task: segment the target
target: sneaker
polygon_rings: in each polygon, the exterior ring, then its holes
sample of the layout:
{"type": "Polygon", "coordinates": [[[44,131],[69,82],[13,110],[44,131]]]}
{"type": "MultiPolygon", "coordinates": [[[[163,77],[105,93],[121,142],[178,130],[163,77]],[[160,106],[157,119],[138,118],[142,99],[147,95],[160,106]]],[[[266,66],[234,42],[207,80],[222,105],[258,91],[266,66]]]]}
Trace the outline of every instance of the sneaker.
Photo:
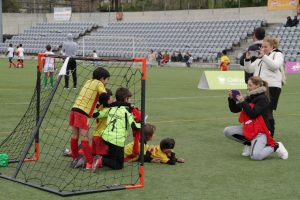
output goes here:
{"type": "Polygon", "coordinates": [[[74,167],[75,168],[83,168],[86,164],[86,160],[84,156],[81,156],[81,157],[78,161],[74,167]]]}
{"type": "Polygon", "coordinates": [[[94,159],[93,163],[92,168],[93,173],[95,173],[99,167],[100,168],[102,165],[102,157],[100,156],[96,156],[94,159]]]}
{"type": "Polygon", "coordinates": [[[86,162],[86,166],[85,169],[90,170],[92,169],[93,164],[87,163],[86,162]]]}
{"type": "Polygon", "coordinates": [[[69,156],[71,153],[70,149],[66,148],[63,150],[63,156],[69,156]]]}
{"type": "Polygon", "coordinates": [[[285,160],[288,159],[288,152],[284,146],[281,142],[277,142],[278,144],[278,149],[276,151],[277,154],[280,158],[285,160]]]}
{"type": "Polygon", "coordinates": [[[64,86],[63,89],[65,89],[69,90],[69,87],[64,86]]]}
{"type": "Polygon", "coordinates": [[[74,87],[72,88],[75,90],[78,88],[74,87]]]}
{"type": "Polygon", "coordinates": [[[70,166],[71,168],[75,168],[75,167],[77,163],[81,158],[82,156],[81,155],[79,156],[72,161],[70,166]]]}
{"type": "Polygon", "coordinates": [[[241,155],[246,157],[250,156],[251,150],[251,146],[246,145],[245,144],[244,149],[241,155]]]}

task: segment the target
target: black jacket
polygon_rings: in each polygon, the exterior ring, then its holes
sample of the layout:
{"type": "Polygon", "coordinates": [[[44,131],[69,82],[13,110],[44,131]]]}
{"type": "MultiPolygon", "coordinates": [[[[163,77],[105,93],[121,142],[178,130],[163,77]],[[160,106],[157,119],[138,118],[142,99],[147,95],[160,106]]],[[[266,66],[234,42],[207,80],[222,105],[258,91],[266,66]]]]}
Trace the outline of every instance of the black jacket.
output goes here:
{"type": "Polygon", "coordinates": [[[270,103],[268,98],[265,94],[266,89],[263,87],[261,87],[257,89],[249,93],[249,94],[250,95],[245,97],[245,101],[237,104],[233,99],[229,98],[228,99],[229,107],[230,111],[234,113],[238,113],[244,110],[247,115],[251,118],[253,119],[259,116],[261,114],[263,118],[269,130],[270,130],[270,125],[268,120],[270,115],[270,103]],[[251,103],[255,104],[253,108],[250,107],[249,103],[251,103]]]}

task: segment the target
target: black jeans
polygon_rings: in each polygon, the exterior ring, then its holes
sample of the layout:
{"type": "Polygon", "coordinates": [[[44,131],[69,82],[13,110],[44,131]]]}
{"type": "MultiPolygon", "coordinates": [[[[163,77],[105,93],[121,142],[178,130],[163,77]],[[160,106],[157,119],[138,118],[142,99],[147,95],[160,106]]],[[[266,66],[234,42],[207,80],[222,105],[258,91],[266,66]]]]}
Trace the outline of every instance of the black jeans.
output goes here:
{"type": "Polygon", "coordinates": [[[72,58],[70,58],[68,63],[65,77],[65,87],[68,88],[69,86],[69,71],[71,70],[73,81],[73,87],[76,88],[77,86],[77,73],[76,71],[77,67],[76,60],[72,58]]]}
{"type": "Polygon", "coordinates": [[[124,147],[120,147],[115,145],[108,142],[104,142],[108,145],[109,149],[108,155],[103,156],[102,164],[105,166],[109,167],[116,170],[122,169],[124,166],[124,147]]]}

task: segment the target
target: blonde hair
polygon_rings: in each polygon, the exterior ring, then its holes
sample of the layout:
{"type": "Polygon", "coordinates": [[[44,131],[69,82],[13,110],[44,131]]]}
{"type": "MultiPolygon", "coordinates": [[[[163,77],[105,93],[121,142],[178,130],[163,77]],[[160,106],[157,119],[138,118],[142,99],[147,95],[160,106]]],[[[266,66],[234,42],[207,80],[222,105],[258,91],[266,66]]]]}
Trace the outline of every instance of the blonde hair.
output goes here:
{"type": "Polygon", "coordinates": [[[263,41],[268,43],[274,48],[272,49],[277,49],[279,46],[279,39],[270,37],[265,37],[263,41]]]}
{"type": "Polygon", "coordinates": [[[147,141],[151,140],[151,139],[153,136],[156,130],[156,126],[149,123],[146,123],[144,129],[145,137],[145,141],[147,141]]]}

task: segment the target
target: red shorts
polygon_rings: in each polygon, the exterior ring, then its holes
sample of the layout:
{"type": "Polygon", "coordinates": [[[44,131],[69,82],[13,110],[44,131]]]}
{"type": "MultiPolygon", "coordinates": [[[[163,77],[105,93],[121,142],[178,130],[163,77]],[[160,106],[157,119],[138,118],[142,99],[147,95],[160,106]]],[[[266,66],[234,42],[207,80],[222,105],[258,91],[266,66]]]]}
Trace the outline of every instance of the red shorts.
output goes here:
{"type": "Polygon", "coordinates": [[[93,136],[92,139],[92,154],[97,155],[107,155],[108,153],[108,147],[102,138],[102,137],[97,136],[93,136]]]}
{"type": "Polygon", "coordinates": [[[88,117],[85,115],[81,113],[75,111],[71,111],[69,115],[69,125],[76,128],[87,130],[89,130],[88,117]]]}

